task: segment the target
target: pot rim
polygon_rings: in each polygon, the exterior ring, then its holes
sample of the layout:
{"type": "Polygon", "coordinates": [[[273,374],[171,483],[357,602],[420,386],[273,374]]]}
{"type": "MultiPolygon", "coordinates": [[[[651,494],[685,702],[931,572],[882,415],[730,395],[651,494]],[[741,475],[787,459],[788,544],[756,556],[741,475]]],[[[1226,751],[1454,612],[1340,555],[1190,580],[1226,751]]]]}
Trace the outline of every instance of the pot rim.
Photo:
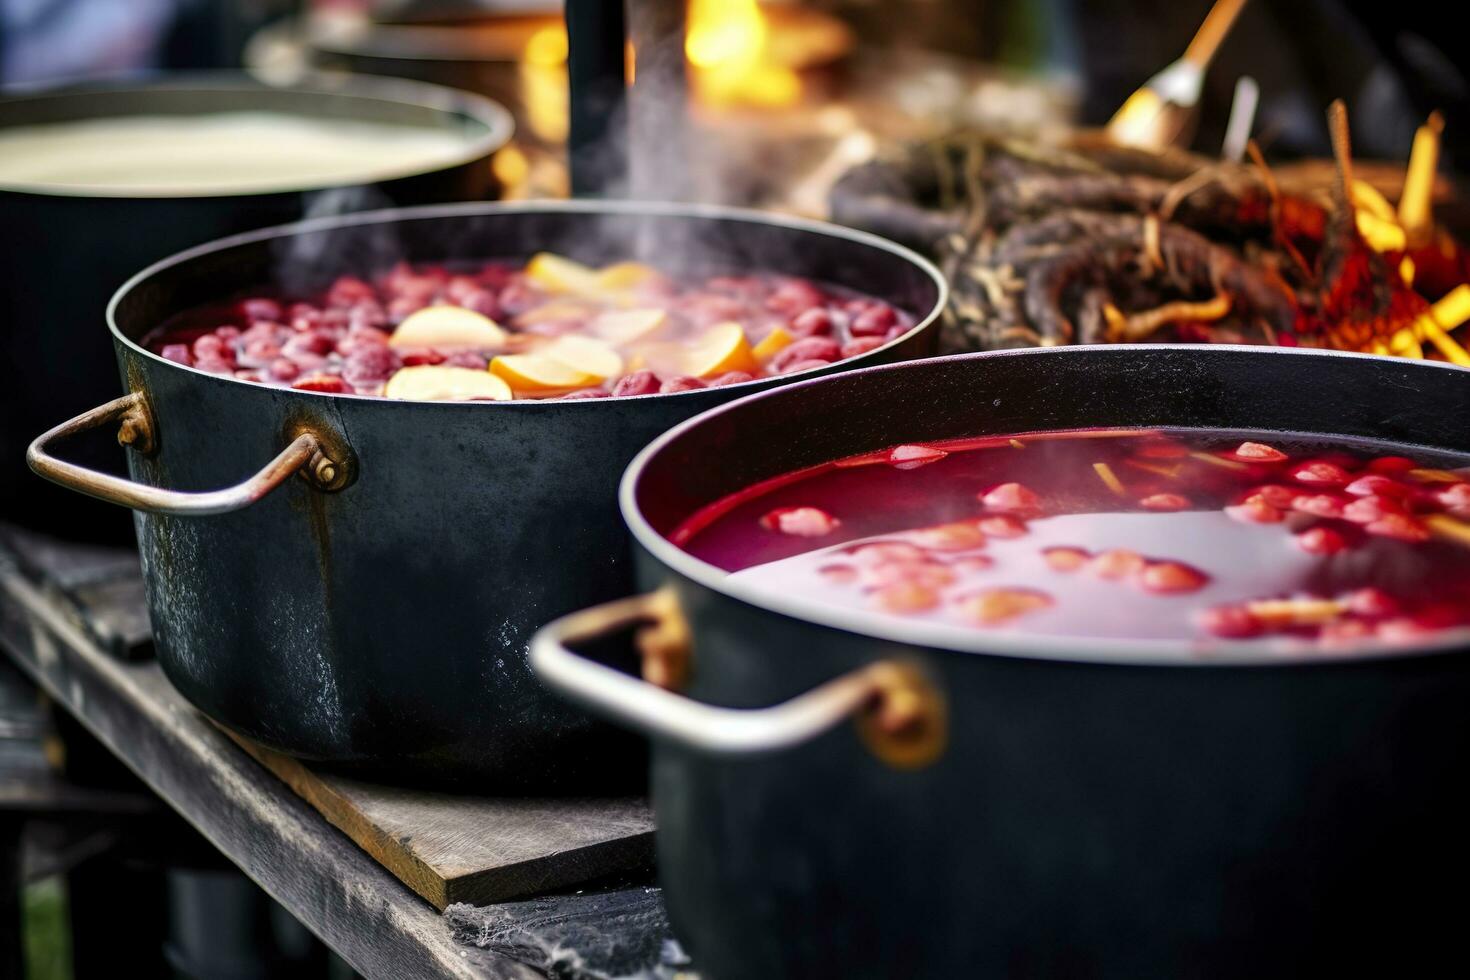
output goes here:
{"type": "MultiPolygon", "coordinates": [[[[1470,648],[1470,627],[1447,630],[1441,637],[1407,646],[1374,641],[1339,649],[1325,650],[1270,637],[1247,644],[1210,645],[1174,640],[1102,638],[975,632],[973,639],[954,628],[921,622],[903,623],[882,614],[843,609],[799,596],[780,595],[751,586],[673,544],[649,524],[637,502],[637,486],[650,461],[674,441],[714,417],[740,410],[757,400],[823,383],[820,377],[776,390],[756,393],[710,409],[668,429],[640,451],[623,473],[618,494],[623,519],[636,541],[664,566],[711,591],[783,616],[886,642],[966,654],[1127,667],[1204,668],[1212,667],[1303,668],[1466,651],[1470,648]]],[[[1329,357],[1390,361],[1396,366],[1462,372],[1470,385],[1470,369],[1438,363],[1317,349],[1214,344],[1134,344],[1128,350],[1185,350],[1246,352],[1254,356],[1329,357]]],[[[865,368],[850,375],[919,369],[936,362],[961,362],[989,358],[1086,356],[1104,344],[975,352],[865,368]]]]}
{"type": "Polygon", "coordinates": [[[863,364],[935,327],[950,298],[947,280],[932,262],[908,248],[873,234],[823,221],[729,206],[672,202],[619,200],[529,200],[441,204],[373,210],[298,221],[230,236],[184,250],[147,266],[121,285],[107,304],[106,321],[115,343],[121,343],[137,356],[218,382],[243,385],[277,393],[323,398],[436,407],[448,410],[536,410],[685,397],[740,390],[752,392],[859,368],[863,364]],[[819,368],[725,386],[670,393],[583,399],[518,399],[492,402],[389,399],[379,396],[308,391],[258,383],[203,371],[161,357],[128,337],[118,326],[116,311],[126,296],[158,273],[209,254],[244,245],[318,231],[396,221],[551,212],[732,220],[755,224],[764,224],[837,238],[888,253],[922,271],[936,288],[935,301],[908,332],[867,352],[819,368]]]}
{"type": "MultiPolygon", "coordinates": [[[[451,170],[489,157],[509,143],[515,131],[514,117],[504,105],[484,96],[414,79],[320,71],[308,72],[282,86],[265,82],[242,70],[154,73],[54,81],[42,85],[20,87],[0,98],[0,112],[14,103],[77,99],[103,94],[144,94],[162,92],[231,93],[262,93],[267,100],[278,95],[331,96],[415,106],[450,116],[466,117],[484,127],[484,132],[466,139],[464,147],[432,168],[393,166],[330,183],[314,182],[278,187],[214,191],[196,194],[126,188],[113,189],[0,181],[0,192],[59,198],[156,201],[163,200],[212,200],[312,193],[377,184],[451,170]]],[[[73,122],[118,118],[83,112],[73,122]]],[[[270,106],[263,106],[254,111],[269,111],[270,106]]]]}

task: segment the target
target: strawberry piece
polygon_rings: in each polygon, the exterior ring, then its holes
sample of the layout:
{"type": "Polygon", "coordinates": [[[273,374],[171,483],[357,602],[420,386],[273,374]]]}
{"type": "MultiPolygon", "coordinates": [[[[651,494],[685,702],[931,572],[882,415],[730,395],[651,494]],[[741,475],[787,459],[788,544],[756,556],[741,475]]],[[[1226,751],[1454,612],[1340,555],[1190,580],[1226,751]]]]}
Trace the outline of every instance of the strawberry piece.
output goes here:
{"type": "Polygon", "coordinates": [[[840,526],[840,521],[819,508],[805,506],[780,508],[773,510],[762,517],[760,523],[769,530],[789,535],[805,537],[816,537],[828,534],[840,526]]]}
{"type": "Polygon", "coordinates": [[[1319,460],[1305,463],[1294,469],[1291,474],[1292,478],[1301,483],[1316,486],[1341,486],[1349,482],[1350,477],[1346,470],[1333,463],[1319,460]]]}
{"type": "Polygon", "coordinates": [[[1224,508],[1225,512],[1232,518],[1242,522],[1263,524],[1278,523],[1284,519],[1284,513],[1281,509],[1274,507],[1259,497],[1252,497],[1240,504],[1224,508]]]}
{"type": "Polygon", "coordinates": [[[1245,441],[1234,452],[1235,457],[1243,461],[1263,463],[1280,462],[1289,458],[1286,454],[1264,443],[1245,441]]]}
{"type": "Polygon", "coordinates": [[[896,468],[902,470],[913,469],[943,459],[949,454],[945,451],[922,445],[900,445],[891,450],[888,455],[888,462],[896,468]]]}
{"type": "Polygon", "coordinates": [[[1400,514],[1389,514],[1366,525],[1366,530],[1372,534],[1413,543],[1423,542],[1429,539],[1429,531],[1423,524],[1406,515],[1400,514]]]}
{"type": "Polygon", "coordinates": [[[1143,588],[1152,592],[1170,594],[1177,594],[1197,591],[1207,583],[1208,577],[1201,572],[1183,563],[1166,561],[1148,564],[1139,575],[1139,581],[1143,588]]]}
{"type": "Polygon", "coordinates": [[[1044,559],[1053,570],[1066,573],[1075,571],[1086,565],[1091,558],[1090,552],[1080,548],[1063,546],[1045,548],[1042,553],[1044,559]]]}
{"type": "Polygon", "coordinates": [[[1347,542],[1340,533],[1330,527],[1312,527],[1295,536],[1294,541],[1301,550],[1310,554],[1325,555],[1335,554],[1347,548],[1347,542]]]}
{"type": "Polygon", "coordinates": [[[997,515],[983,518],[978,521],[978,526],[987,536],[1004,539],[1018,538],[1028,533],[1028,528],[1025,521],[1010,515],[997,515]]]}
{"type": "Polygon", "coordinates": [[[1232,639],[1242,639],[1257,636],[1264,632],[1264,624],[1248,610],[1237,606],[1222,606],[1205,610],[1198,614],[1197,621],[1201,628],[1215,636],[1232,639]]]}
{"type": "Polygon", "coordinates": [[[1328,494],[1301,495],[1292,502],[1292,509],[1324,518],[1339,518],[1343,516],[1344,503],[1336,497],[1328,494]]]}
{"type": "Polygon", "coordinates": [[[989,508],[994,510],[1018,512],[1034,511],[1039,507],[1040,499],[1037,494],[1020,483],[1011,482],[999,485],[982,495],[980,499],[989,508]]]}
{"type": "Polygon", "coordinates": [[[1160,493],[1147,496],[1140,500],[1140,506],[1150,510],[1165,512],[1179,511],[1187,509],[1190,505],[1190,501],[1182,495],[1171,493],[1160,493]]]}
{"type": "Polygon", "coordinates": [[[1120,580],[1141,572],[1147,564],[1143,556],[1134,551],[1123,549],[1111,549],[1100,553],[1089,562],[1088,569],[1094,574],[1107,580],[1120,580]]]}

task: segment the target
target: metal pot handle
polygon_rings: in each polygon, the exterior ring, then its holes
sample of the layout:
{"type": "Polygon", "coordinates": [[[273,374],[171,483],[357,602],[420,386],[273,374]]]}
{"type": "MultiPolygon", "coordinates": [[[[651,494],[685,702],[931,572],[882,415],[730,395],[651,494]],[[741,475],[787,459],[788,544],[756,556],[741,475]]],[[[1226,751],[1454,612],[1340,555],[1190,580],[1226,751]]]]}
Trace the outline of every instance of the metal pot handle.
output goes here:
{"type": "Polygon", "coordinates": [[[225,513],[245,508],[280,486],[288,477],[299,471],[317,490],[339,490],[352,481],[353,460],[343,449],[329,455],[325,442],[314,432],[303,427],[286,448],[254,475],[234,486],[207,492],[186,492],[154,487],[96,471],[58,459],[49,453],[47,444],[115,421],[119,422],[118,443],[146,455],[154,451],[156,430],[147,400],[141,392],[133,392],[71,419],[38,436],[28,447],[27,462],[38,475],[70,489],[107,502],[155,514],[198,516],[225,513]]]}
{"type": "MultiPolygon", "coordinates": [[[[947,724],[943,699],[915,665],[891,660],[873,662],[775,706],[756,709],[734,709],[705,704],[579,655],[567,647],[648,622],[666,628],[669,617],[679,615],[669,592],[661,591],[606,603],[561,617],[537,631],[530,644],[530,662],[543,683],[600,714],[648,735],[714,754],[738,756],[781,750],[807,742],[853,716],[861,735],[873,753],[894,767],[917,768],[933,762],[944,751],[947,724]]],[[[645,676],[649,673],[645,651],[645,676]]]]}

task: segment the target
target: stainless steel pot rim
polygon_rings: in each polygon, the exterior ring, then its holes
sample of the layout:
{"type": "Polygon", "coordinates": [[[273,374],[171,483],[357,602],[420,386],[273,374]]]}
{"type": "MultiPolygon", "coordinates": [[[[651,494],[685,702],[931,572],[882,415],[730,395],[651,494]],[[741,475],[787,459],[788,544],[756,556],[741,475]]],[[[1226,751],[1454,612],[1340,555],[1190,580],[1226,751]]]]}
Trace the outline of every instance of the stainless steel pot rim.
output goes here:
{"type": "MultiPolygon", "coordinates": [[[[1324,650],[1277,639],[1211,644],[1161,640],[1095,639],[966,630],[921,622],[907,623],[880,614],[843,610],[799,596],[778,595],[731,579],[725,571],[701,560],[670,542],[645,519],[636,500],[637,484],[649,461],[677,438],[719,414],[739,411],[746,403],[821,384],[825,379],[819,378],[748,396],[710,409],[670,428],[647,446],[630,462],[619,485],[619,504],[625,522],[637,542],[663,564],[682,576],[718,593],[777,614],[905,646],[919,646],[962,653],[1023,659],[1092,663],[1102,666],[1301,668],[1433,654],[1463,653],[1470,649],[1470,628],[1450,630],[1432,640],[1408,646],[1378,642],[1361,644],[1339,650],[1324,650]]],[[[1434,362],[1412,361],[1373,355],[1311,349],[1238,345],[1136,344],[1127,349],[1139,351],[1164,350],[1238,351],[1260,356],[1351,358],[1413,365],[1415,369],[1459,372],[1470,385],[1470,369],[1434,362]]],[[[935,363],[1018,357],[1082,357],[1097,347],[1077,346],[969,353],[870,367],[844,376],[916,369],[935,363]]]]}
{"type": "Polygon", "coordinates": [[[635,201],[529,200],[509,202],[463,203],[374,210],[294,222],[219,239],[167,257],[138,272],[116,291],[107,305],[106,320],[113,337],[137,355],[220,384],[245,385],[273,393],[316,398],[361,400],[434,407],[438,411],[516,410],[521,411],[591,411],[604,404],[707,395],[710,391],[758,390],[853,369],[932,327],[948,303],[948,282],[932,262],[904,246],[872,234],[817,220],[720,205],[635,201]],[[555,212],[564,213],[722,219],[765,224],[834,237],[889,253],[921,270],[937,288],[934,303],[907,333],[868,352],[824,367],[772,378],[763,378],[715,389],[707,388],[675,393],[572,400],[521,399],[499,402],[457,402],[386,399],[377,396],[326,393],[282,388],[206,372],[165,359],[136,343],[119,328],[115,314],[123,297],[161,271],[208,254],[243,245],[317,231],[395,221],[555,212]]]}
{"type": "Polygon", "coordinates": [[[418,80],[336,72],[310,72],[286,85],[267,84],[242,71],[197,72],[149,74],[67,80],[11,90],[0,101],[0,110],[8,103],[70,98],[96,93],[196,91],[200,92],[254,92],[335,96],[411,105],[472,119],[484,127],[484,132],[466,139],[463,149],[429,172],[418,168],[388,168],[375,172],[366,171],[349,181],[332,184],[306,184],[288,189],[248,190],[199,194],[98,190],[90,188],[0,182],[0,192],[56,197],[155,200],[205,200],[254,196],[297,195],[385,182],[465,165],[494,153],[509,142],[515,131],[514,117],[505,106],[484,96],[418,80]]]}

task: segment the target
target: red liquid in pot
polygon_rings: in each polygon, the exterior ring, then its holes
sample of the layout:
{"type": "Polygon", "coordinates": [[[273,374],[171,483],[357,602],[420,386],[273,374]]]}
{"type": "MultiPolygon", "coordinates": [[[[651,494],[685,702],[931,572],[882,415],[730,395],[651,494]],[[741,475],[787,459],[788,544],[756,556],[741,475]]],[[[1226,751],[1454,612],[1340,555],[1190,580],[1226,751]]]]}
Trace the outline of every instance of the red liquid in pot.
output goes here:
{"type": "Polygon", "coordinates": [[[262,295],[182,313],[144,339],[146,348],[178,363],[248,381],[308,390],[430,400],[577,398],[670,393],[804,371],[867,352],[909,331],[915,320],[885,302],[828,284],[768,273],[675,280],[648,266],[626,262],[595,270],[555,256],[540,255],[524,266],[495,261],[471,268],[401,265],[371,281],[344,276],[323,294],[307,296],[262,295]]]}
{"type": "Polygon", "coordinates": [[[1411,643],[1446,630],[1470,626],[1470,458],[1338,438],[1198,430],[1099,430],[1035,434],[899,447],[767,481],[701,510],[671,535],[674,543],[772,597],[799,597],[859,613],[975,630],[1108,638],[1245,641],[1271,636],[1334,648],[1372,640],[1411,643]]]}

